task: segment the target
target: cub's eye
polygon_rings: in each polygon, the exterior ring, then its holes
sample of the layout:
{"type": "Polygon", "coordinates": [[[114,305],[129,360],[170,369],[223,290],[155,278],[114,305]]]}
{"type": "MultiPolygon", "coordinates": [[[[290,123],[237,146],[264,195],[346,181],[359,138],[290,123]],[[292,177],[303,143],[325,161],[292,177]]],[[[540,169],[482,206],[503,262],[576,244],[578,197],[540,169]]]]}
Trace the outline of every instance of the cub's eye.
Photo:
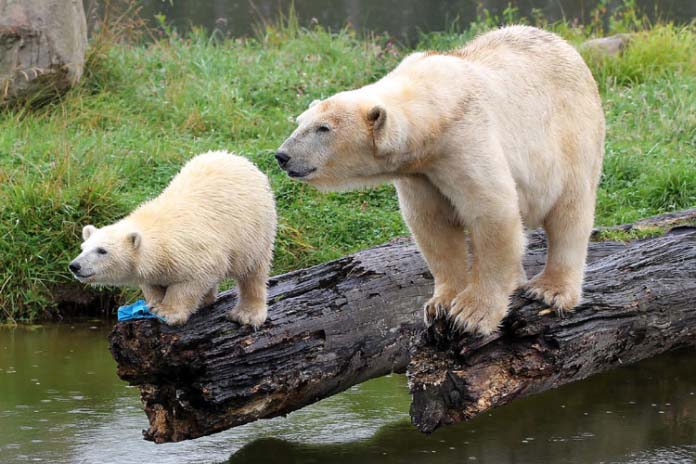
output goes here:
{"type": "Polygon", "coordinates": [[[101,255],[104,255],[108,253],[106,249],[99,247],[101,248],[97,248],[97,253],[101,255]]]}
{"type": "Polygon", "coordinates": [[[316,131],[319,132],[328,132],[332,129],[327,125],[321,125],[317,127],[316,131]]]}

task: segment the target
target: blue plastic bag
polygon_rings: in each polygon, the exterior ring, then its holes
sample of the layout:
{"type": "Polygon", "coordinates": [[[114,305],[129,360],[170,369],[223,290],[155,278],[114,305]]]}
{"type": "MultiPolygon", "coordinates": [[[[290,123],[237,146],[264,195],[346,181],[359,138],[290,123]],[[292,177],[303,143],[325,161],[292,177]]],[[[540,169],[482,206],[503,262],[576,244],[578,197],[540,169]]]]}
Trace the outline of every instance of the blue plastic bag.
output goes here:
{"type": "Polygon", "coordinates": [[[123,321],[155,318],[163,321],[165,319],[151,312],[145,301],[141,299],[132,304],[119,307],[118,312],[118,321],[123,321]]]}

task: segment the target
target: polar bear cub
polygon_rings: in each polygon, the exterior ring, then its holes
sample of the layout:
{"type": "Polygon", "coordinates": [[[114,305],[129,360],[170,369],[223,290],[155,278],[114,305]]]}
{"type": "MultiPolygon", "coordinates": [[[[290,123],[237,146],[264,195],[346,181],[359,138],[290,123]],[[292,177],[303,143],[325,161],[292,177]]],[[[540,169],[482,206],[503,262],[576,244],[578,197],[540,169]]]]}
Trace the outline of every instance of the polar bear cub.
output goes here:
{"type": "Polygon", "coordinates": [[[434,295],[425,305],[425,321],[446,310],[460,329],[487,335],[496,329],[507,312],[510,294],[527,280],[521,262],[525,244],[524,227],[544,226],[548,239],[548,255],[545,270],[526,285],[530,294],[561,311],[573,308],[580,300],[587,246],[593,222],[595,199],[604,151],[605,123],[597,86],[589,69],[575,49],[556,35],[531,27],[512,26],[481,35],[463,48],[447,52],[419,52],[406,57],[390,74],[372,84],[315,102],[297,118],[298,127],[276,152],[276,159],[289,176],[309,183],[323,190],[338,190],[390,182],[395,184],[402,213],[434,277],[434,295]],[[465,230],[470,237],[471,261],[465,230]]]}
{"type": "Polygon", "coordinates": [[[196,156],[187,163],[158,197],[142,204],[128,216],[113,224],[100,228],[88,225],[83,228],[82,253],[68,265],[75,277],[82,282],[101,285],[139,286],[151,310],[173,325],[182,324],[201,306],[215,301],[218,285],[224,278],[233,277],[239,285],[239,299],[229,318],[240,323],[258,327],[265,321],[267,314],[267,281],[271,264],[276,230],[276,214],[273,194],[266,176],[245,158],[222,151],[215,151],[196,156]]]}

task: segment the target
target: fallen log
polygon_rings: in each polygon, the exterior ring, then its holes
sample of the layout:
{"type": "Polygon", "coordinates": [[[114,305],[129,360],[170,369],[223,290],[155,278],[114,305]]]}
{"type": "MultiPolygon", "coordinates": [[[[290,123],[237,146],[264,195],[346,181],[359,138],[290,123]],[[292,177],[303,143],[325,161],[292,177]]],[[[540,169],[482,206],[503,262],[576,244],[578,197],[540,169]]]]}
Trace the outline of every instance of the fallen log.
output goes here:
{"type": "Polygon", "coordinates": [[[519,398],[543,391],[607,370],[644,359],[672,349],[696,345],[696,227],[679,227],[662,237],[634,243],[621,252],[592,263],[588,268],[584,289],[584,301],[568,318],[558,319],[545,316],[545,305],[517,297],[500,333],[485,339],[453,336],[445,321],[440,320],[432,325],[412,348],[412,357],[407,370],[412,397],[411,418],[420,430],[429,433],[441,426],[470,419],[495,406],[500,406],[519,398]]]}
{"type": "MultiPolygon", "coordinates": [[[[537,392],[691,342],[696,324],[696,232],[684,226],[665,236],[628,243],[611,241],[593,242],[588,253],[587,301],[565,320],[552,315],[540,316],[541,304],[518,297],[500,335],[484,340],[453,336],[443,321],[437,321],[425,335],[420,309],[432,290],[432,278],[411,240],[402,239],[328,263],[276,277],[269,284],[269,321],[258,331],[228,322],[223,315],[236,303],[235,291],[226,292],[211,306],[200,310],[184,327],[171,328],[150,319],[117,324],[110,336],[110,345],[121,378],[139,387],[150,425],[144,438],[157,442],[178,441],[202,436],[262,418],[281,416],[366,380],[393,372],[404,372],[408,366],[414,401],[411,413],[417,426],[425,431],[469,417],[517,397],[537,392]],[[498,373],[502,387],[486,376],[498,373]],[[507,365],[497,357],[499,352],[507,355],[507,365]],[[476,364],[478,374],[465,375],[476,364]]],[[[543,234],[533,233],[524,265],[530,276],[541,269],[545,255],[543,234]]],[[[696,219],[696,209],[676,216],[664,216],[641,222],[639,227],[652,227],[696,219]]]]}

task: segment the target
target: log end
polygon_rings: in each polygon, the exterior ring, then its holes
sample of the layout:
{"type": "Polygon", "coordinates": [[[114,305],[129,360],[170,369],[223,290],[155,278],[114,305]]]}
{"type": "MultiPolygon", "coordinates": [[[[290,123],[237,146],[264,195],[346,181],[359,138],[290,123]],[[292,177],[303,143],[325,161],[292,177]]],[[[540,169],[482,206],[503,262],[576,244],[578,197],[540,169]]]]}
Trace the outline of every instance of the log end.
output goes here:
{"type": "MultiPolygon", "coordinates": [[[[552,348],[535,337],[530,337],[530,332],[542,333],[543,320],[538,317],[527,321],[535,322],[530,325],[521,323],[521,315],[513,310],[505,320],[500,331],[485,337],[455,332],[447,320],[439,319],[433,322],[411,348],[411,359],[407,372],[413,400],[410,411],[413,424],[423,433],[431,433],[441,426],[468,420],[496,405],[506,404],[528,388],[541,373],[550,372],[547,352],[552,348]]],[[[517,297],[518,304],[522,304],[523,298],[517,297]]]]}
{"type": "Polygon", "coordinates": [[[110,350],[118,365],[117,376],[133,385],[139,386],[144,410],[150,422],[150,427],[143,431],[144,438],[157,443],[172,442],[199,437],[210,432],[203,432],[205,422],[204,415],[196,406],[200,401],[201,392],[193,386],[202,369],[201,360],[194,349],[188,347],[183,333],[167,326],[154,319],[146,319],[116,323],[109,336],[110,350]],[[175,385],[188,385],[177,389],[175,385]]]}

